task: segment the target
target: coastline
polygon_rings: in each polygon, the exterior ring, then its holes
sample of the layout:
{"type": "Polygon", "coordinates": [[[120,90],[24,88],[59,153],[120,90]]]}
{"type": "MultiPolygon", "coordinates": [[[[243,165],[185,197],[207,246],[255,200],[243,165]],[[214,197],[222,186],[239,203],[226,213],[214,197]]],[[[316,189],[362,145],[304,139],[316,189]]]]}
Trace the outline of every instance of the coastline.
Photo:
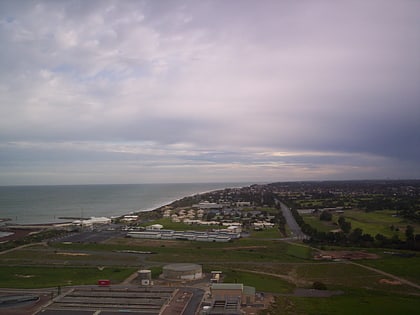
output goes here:
{"type": "Polygon", "coordinates": [[[68,220],[58,219],[62,217],[103,217],[114,218],[129,214],[153,211],[186,197],[232,187],[242,187],[250,184],[248,183],[188,183],[186,184],[170,184],[90,185],[54,186],[6,186],[0,187],[0,218],[10,219],[0,223],[2,225],[58,224],[68,220]]]}
{"type": "MultiPolygon", "coordinates": [[[[0,229],[0,244],[20,239],[34,233],[37,233],[43,230],[51,228],[58,228],[67,226],[71,225],[74,221],[59,222],[37,223],[28,224],[10,223],[6,223],[13,220],[6,218],[2,218],[0,229]]],[[[110,216],[109,218],[114,219],[121,218],[127,215],[134,215],[147,212],[159,211],[159,210],[176,202],[185,198],[207,194],[231,188],[242,188],[247,186],[245,185],[242,186],[238,185],[228,187],[226,186],[214,189],[207,190],[194,193],[175,198],[168,202],[163,202],[157,205],[147,209],[142,210],[132,211],[119,215],[110,216]]]]}
{"type": "MultiPolygon", "coordinates": [[[[95,215],[88,217],[101,217],[99,216],[107,217],[113,219],[120,218],[126,215],[131,215],[140,213],[157,211],[165,206],[169,206],[174,203],[185,198],[206,194],[226,189],[233,188],[240,188],[245,187],[253,184],[247,183],[210,183],[207,185],[219,185],[221,186],[188,194],[181,195],[172,199],[168,201],[164,201],[145,209],[130,210],[119,214],[103,214],[103,215],[99,212],[95,215]]],[[[70,216],[54,216],[55,223],[47,220],[43,222],[41,221],[30,223],[25,223],[13,222],[14,220],[10,218],[1,218],[0,227],[0,231],[6,231],[13,228],[20,229],[36,229],[45,228],[63,225],[68,225],[73,221],[68,221],[69,217],[74,217],[69,215],[70,216]],[[63,218],[62,220],[59,218],[63,218]],[[63,220],[68,219],[65,221],[63,220]]],[[[0,242],[4,239],[0,237],[0,242]]],[[[87,218],[86,214],[84,217],[87,218]]]]}

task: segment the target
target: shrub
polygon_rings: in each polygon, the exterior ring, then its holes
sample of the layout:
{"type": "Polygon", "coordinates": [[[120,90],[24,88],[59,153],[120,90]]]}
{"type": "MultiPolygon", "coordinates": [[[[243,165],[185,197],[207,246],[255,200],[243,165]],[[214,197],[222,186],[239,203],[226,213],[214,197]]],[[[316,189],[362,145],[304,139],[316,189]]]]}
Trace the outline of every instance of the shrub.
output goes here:
{"type": "Polygon", "coordinates": [[[326,285],[322,282],[318,281],[315,281],[312,286],[313,289],[318,290],[327,290],[327,289],[326,285]]]}

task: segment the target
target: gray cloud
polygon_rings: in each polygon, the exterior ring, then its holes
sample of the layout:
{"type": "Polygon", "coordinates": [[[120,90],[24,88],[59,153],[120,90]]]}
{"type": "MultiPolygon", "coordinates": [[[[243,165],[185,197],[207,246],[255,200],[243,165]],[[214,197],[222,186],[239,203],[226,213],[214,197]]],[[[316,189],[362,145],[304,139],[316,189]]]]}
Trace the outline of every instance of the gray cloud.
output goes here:
{"type": "Polygon", "coordinates": [[[328,1],[226,1],[39,1],[0,2],[0,136],[1,158],[2,184],[40,181],[57,182],[85,182],[192,181],[190,167],[201,181],[303,179],[348,178],[419,177],[420,93],[417,87],[420,77],[419,3],[408,1],[356,1],[339,3],[328,1]],[[69,165],[67,170],[79,168],[78,177],[51,165],[69,165]]]}

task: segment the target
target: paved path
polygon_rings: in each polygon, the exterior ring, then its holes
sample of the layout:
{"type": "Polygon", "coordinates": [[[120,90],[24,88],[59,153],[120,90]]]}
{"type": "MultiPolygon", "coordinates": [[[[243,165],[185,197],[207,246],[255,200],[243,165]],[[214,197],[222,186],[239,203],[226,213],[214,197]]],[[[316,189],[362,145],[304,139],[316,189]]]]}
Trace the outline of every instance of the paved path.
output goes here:
{"type": "Polygon", "coordinates": [[[6,250],[0,252],[0,255],[9,253],[10,252],[24,248],[33,246],[40,245],[47,246],[47,243],[45,242],[40,242],[36,243],[31,243],[23,245],[6,250]]]}
{"type": "Polygon", "coordinates": [[[125,279],[121,284],[122,285],[126,285],[131,284],[132,281],[138,277],[138,273],[136,270],[135,272],[125,279]]]}

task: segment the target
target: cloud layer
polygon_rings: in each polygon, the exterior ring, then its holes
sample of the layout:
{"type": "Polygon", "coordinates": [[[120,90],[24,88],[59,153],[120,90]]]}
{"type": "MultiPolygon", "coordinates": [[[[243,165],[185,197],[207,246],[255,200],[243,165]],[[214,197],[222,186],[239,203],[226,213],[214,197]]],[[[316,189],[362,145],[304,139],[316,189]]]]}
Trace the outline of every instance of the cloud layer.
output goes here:
{"type": "Polygon", "coordinates": [[[354,1],[348,2],[316,1],[38,1],[0,2],[0,171],[0,184],[143,182],[247,181],[376,178],[420,178],[420,90],[418,86],[420,79],[420,3],[413,1],[354,1]]]}

